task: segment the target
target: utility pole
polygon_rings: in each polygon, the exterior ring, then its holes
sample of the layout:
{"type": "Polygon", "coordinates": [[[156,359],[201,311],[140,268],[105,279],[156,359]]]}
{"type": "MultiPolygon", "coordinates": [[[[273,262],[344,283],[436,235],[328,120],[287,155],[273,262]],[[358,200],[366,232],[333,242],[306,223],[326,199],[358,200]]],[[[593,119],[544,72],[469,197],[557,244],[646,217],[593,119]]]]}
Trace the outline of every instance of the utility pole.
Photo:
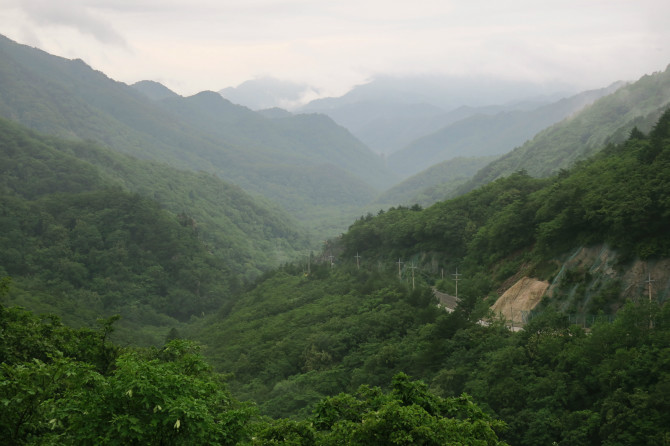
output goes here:
{"type": "Polygon", "coordinates": [[[357,252],[356,256],[354,256],[356,259],[357,265],[357,269],[360,269],[360,266],[359,261],[361,257],[358,252],[357,252]]]}
{"type": "Polygon", "coordinates": [[[461,274],[459,274],[457,269],[456,267],[456,272],[451,276],[454,276],[455,286],[455,297],[458,298],[458,281],[460,280],[459,278],[461,274]]]}
{"type": "Polygon", "coordinates": [[[308,263],[307,274],[309,275],[311,272],[311,251],[309,251],[308,254],[308,263]]]}
{"type": "Polygon", "coordinates": [[[398,269],[399,279],[401,279],[401,266],[403,263],[400,259],[400,257],[398,261],[399,262],[395,262],[398,264],[398,269]]]}
{"type": "Polygon", "coordinates": [[[329,255],[328,257],[330,261],[331,269],[334,265],[333,260],[334,256],[333,255],[329,255]]]}
{"type": "Polygon", "coordinates": [[[648,286],[649,302],[651,303],[652,299],[652,283],[656,281],[654,280],[652,280],[649,273],[648,278],[645,282],[649,285],[648,286]]]}
{"type": "Polygon", "coordinates": [[[415,277],[414,270],[418,267],[416,267],[413,262],[411,267],[410,267],[412,271],[412,288],[414,291],[415,287],[415,277]]]}

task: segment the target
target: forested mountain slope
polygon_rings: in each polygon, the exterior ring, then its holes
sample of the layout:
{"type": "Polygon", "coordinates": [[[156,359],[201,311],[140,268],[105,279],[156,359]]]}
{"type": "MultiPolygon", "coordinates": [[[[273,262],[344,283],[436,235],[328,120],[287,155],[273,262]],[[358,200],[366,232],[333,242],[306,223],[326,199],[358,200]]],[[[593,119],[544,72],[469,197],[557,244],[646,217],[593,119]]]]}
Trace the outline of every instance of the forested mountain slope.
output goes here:
{"type": "Polygon", "coordinates": [[[389,167],[395,172],[405,177],[416,173],[434,164],[457,157],[474,157],[500,155],[523,143],[545,128],[577,112],[589,104],[621,87],[621,83],[616,83],[609,87],[586,92],[529,110],[508,110],[492,114],[484,114],[478,113],[448,125],[432,133],[421,137],[389,156],[389,167]]]}
{"type": "MultiPolygon", "coordinates": [[[[649,136],[635,130],[624,144],[612,145],[561,175],[539,180],[519,172],[459,197],[427,208],[397,208],[358,219],[343,236],[326,247],[324,262],[289,266],[267,275],[231,306],[189,328],[189,335],[205,343],[206,353],[217,368],[235,373],[230,386],[237,394],[260,402],[262,410],[275,416],[308,412],[308,407],[322,397],[366,383],[381,385],[402,370],[425,380],[440,396],[459,395],[463,390],[475,395],[490,412],[506,421],[511,428],[502,437],[512,444],[595,444],[618,441],[649,442],[662,437],[668,417],[666,399],[656,398],[670,376],[654,366],[667,343],[669,275],[659,276],[652,303],[639,287],[637,296],[626,294],[620,278],[635,258],[649,261],[670,257],[670,238],[666,230],[670,217],[670,111],[664,114],[649,136]],[[511,334],[500,320],[486,312],[499,293],[521,276],[562,280],[570,292],[542,302],[543,311],[530,320],[521,334],[511,334]],[[587,285],[589,271],[573,270],[561,275],[561,259],[578,247],[606,243],[620,256],[616,269],[594,278],[595,285],[587,285]],[[585,295],[602,296],[576,311],[601,312],[603,323],[592,325],[590,336],[580,327],[570,325],[566,314],[556,313],[557,303],[585,295]],[[457,267],[459,273],[458,294],[462,301],[454,314],[437,308],[429,284],[453,293],[454,281],[449,279],[457,267]],[[624,344],[636,362],[617,361],[624,344]],[[635,378],[637,367],[644,371],[642,379],[635,378]],[[624,427],[616,421],[619,417],[628,420],[624,427]],[[476,321],[488,317],[488,325],[476,321]],[[624,304],[623,295],[633,298],[624,304]]],[[[587,301],[577,298],[576,307],[587,301]]]]}
{"type": "Polygon", "coordinates": [[[470,158],[459,157],[436,164],[408,178],[389,189],[375,199],[375,203],[385,208],[394,207],[399,205],[410,206],[417,204],[421,206],[427,206],[449,198],[457,188],[467,182],[474,174],[497,158],[496,156],[470,158]]]}
{"type": "MultiPolygon", "coordinates": [[[[655,277],[654,299],[640,292],[624,303],[620,276],[636,259],[642,267],[670,256],[670,114],[668,110],[649,133],[633,130],[622,144],[607,146],[592,157],[551,178],[536,179],[520,172],[426,209],[400,207],[359,218],[341,238],[327,242],[321,255],[271,271],[240,293],[228,263],[207,250],[192,217],[168,212],[151,199],[124,190],[145,187],[164,203],[181,203],[183,193],[170,200],[170,181],[156,185],[132,177],[140,172],[124,166],[123,157],[36,135],[7,123],[1,168],[0,233],[0,329],[0,434],[17,444],[69,443],[147,443],[159,439],[166,444],[386,444],[505,444],[524,445],[664,444],[670,419],[667,346],[670,338],[669,275],[655,277]],[[494,299],[521,275],[563,282],[567,293],[543,300],[542,310],[517,334],[487,310],[494,299]],[[37,317],[5,305],[9,302],[26,304],[39,311],[58,311],[79,326],[96,317],[121,312],[120,341],[161,345],[157,340],[185,336],[203,342],[203,351],[218,372],[229,373],[231,394],[198,353],[197,346],[180,338],[154,349],[119,348],[109,341],[114,319],[102,320],[98,331],[66,329],[52,316],[37,317]],[[562,259],[582,246],[607,244],[619,257],[615,267],[594,279],[590,270],[561,271],[562,259]],[[592,294],[611,300],[592,299],[588,311],[603,310],[589,330],[572,324],[553,304],[592,294]],[[431,286],[451,292],[457,267],[459,308],[451,314],[436,306],[431,286]],[[256,412],[238,399],[256,400],[260,413],[295,419],[255,418],[256,412]],[[424,382],[414,382],[403,371],[424,382]]],[[[168,177],[175,172],[139,163],[168,177]]]]}
{"type": "Polygon", "coordinates": [[[215,92],[202,92],[191,97],[172,97],[161,100],[159,104],[185,122],[206,134],[215,136],[236,146],[259,152],[258,159],[249,158],[247,168],[253,171],[253,164],[273,163],[303,167],[327,163],[336,166],[356,175],[368,183],[378,188],[388,186],[392,181],[385,177],[379,158],[346,130],[336,124],[328,116],[313,114],[292,115],[282,119],[268,119],[261,114],[231,103],[215,92]]]}
{"type": "MultiPolygon", "coordinates": [[[[134,159],[85,142],[74,142],[40,136],[0,118],[0,193],[2,200],[0,269],[14,278],[16,286],[11,299],[35,310],[56,312],[75,324],[88,324],[100,316],[122,312],[125,322],[135,327],[174,324],[174,318],[182,320],[217,308],[237,291],[245,280],[251,280],[264,270],[291,259],[308,246],[307,235],[295,229],[297,224],[279,209],[250,197],[247,193],[208,174],[181,171],[156,163],[134,159]]],[[[154,342],[138,338],[137,342],[154,342]]]]}
{"type": "Polygon", "coordinates": [[[670,103],[670,65],[665,71],[644,76],[640,79],[599,100],[579,113],[542,131],[531,140],[513,150],[477,173],[473,179],[461,189],[461,193],[522,169],[534,176],[546,176],[568,167],[577,160],[590,156],[609,142],[617,143],[626,139],[631,129],[635,126],[646,132],[650,129],[670,103]]]}
{"type": "Polygon", "coordinates": [[[0,40],[0,115],[35,130],[70,139],[93,140],[111,148],[140,158],[157,160],[179,167],[214,173],[248,190],[268,196],[281,205],[288,205],[304,219],[319,218],[326,211],[336,213],[337,206],[319,208],[319,203],[335,202],[344,207],[357,206],[373,195],[375,187],[390,185],[394,179],[383,169],[382,160],[343,129],[324,117],[293,117],[286,120],[271,120],[242,107],[234,106],[214,93],[205,93],[189,98],[174,97],[163,90],[157,97],[168,95],[163,106],[146,96],[139,90],[108,78],[102,73],[93,70],[81,61],[69,61],[13,42],[3,36],[0,40]],[[335,181],[325,181],[308,192],[317,198],[306,197],[305,182],[309,181],[314,171],[322,171],[326,165],[335,181]],[[339,184],[352,183],[352,178],[357,184],[341,194],[339,184]]]}
{"type": "Polygon", "coordinates": [[[594,157],[557,176],[546,179],[534,179],[523,171],[496,181],[455,199],[438,203],[420,212],[404,208],[392,209],[376,217],[369,216],[358,220],[342,238],[347,255],[354,255],[356,251],[395,256],[408,254],[412,251],[435,251],[447,253],[450,258],[484,268],[522,249],[531,249],[539,255],[554,254],[583,244],[605,242],[629,256],[670,256],[669,240],[663,229],[667,222],[668,190],[668,137],[670,114],[666,111],[648,137],[635,129],[625,144],[608,146],[594,157]]]}

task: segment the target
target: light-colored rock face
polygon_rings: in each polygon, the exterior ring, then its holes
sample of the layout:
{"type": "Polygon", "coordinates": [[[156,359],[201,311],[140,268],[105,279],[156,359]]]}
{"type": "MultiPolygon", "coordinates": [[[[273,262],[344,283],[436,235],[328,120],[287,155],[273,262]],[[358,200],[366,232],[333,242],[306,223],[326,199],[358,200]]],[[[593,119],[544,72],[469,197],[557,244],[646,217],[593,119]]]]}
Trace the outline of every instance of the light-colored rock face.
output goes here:
{"type": "Polygon", "coordinates": [[[648,298],[649,294],[648,279],[652,280],[652,298],[665,301],[670,291],[670,259],[660,259],[648,261],[639,259],[619,266],[616,252],[603,245],[589,247],[583,247],[578,250],[566,260],[547,292],[548,297],[552,297],[562,278],[565,271],[572,270],[588,271],[594,282],[600,280],[621,280],[621,301],[628,299],[636,301],[641,298],[648,298]]]}
{"type": "Polygon", "coordinates": [[[501,314],[506,320],[518,325],[523,323],[524,315],[531,311],[540,301],[549,286],[549,282],[527,277],[524,277],[519,280],[500,297],[499,297],[491,309],[497,314],[501,314]]]}
{"type": "Polygon", "coordinates": [[[625,272],[622,277],[624,286],[623,292],[625,297],[630,299],[639,298],[649,298],[649,280],[651,280],[651,296],[653,300],[666,300],[670,286],[670,259],[663,259],[655,262],[647,262],[639,260],[635,261],[625,272]]]}
{"type": "Polygon", "coordinates": [[[638,301],[642,299],[649,299],[650,289],[652,301],[666,302],[670,296],[670,259],[636,260],[625,263],[621,263],[617,253],[604,245],[577,248],[563,260],[559,271],[551,283],[525,276],[520,278],[522,271],[510,278],[500,292],[504,292],[492,307],[495,314],[500,315],[514,328],[522,327],[526,315],[538,305],[545,294],[559,311],[568,312],[572,311],[583,316],[603,311],[610,315],[623,305],[626,300],[638,301]],[[610,293],[604,301],[602,296],[598,296],[604,292],[610,293]],[[612,291],[619,296],[611,296],[612,291]]]}

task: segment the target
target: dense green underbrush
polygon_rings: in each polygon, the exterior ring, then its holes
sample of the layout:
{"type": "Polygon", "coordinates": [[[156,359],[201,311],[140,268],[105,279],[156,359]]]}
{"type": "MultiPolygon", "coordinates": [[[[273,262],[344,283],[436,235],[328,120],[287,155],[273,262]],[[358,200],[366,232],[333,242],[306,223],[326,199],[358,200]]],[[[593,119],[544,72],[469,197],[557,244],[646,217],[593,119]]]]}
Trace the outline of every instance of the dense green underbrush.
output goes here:
{"type": "MultiPolygon", "coordinates": [[[[403,373],[393,377],[391,390],[385,393],[379,387],[361,386],[354,394],[341,393],[333,388],[333,397],[321,399],[307,418],[301,421],[261,417],[253,404],[239,401],[227,390],[224,375],[214,372],[202,357],[195,343],[179,339],[168,341],[160,348],[121,348],[108,340],[116,318],[101,321],[98,329],[70,329],[53,316],[36,316],[19,308],[0,306],[0,436],[6,444],[21,445],[185,445],[256,445],[279,444],[312,445],[416,444],[437,445],[455,442],[466,445],[505,445],[497,438],[506,425],[486,414],[465,394],[456,398],[443,398],[431,393],[424,383],[412,380],[403,373]]],[[[1,294],[5,294],[8,283],[5,278],[1,283],[1,294]]]]}

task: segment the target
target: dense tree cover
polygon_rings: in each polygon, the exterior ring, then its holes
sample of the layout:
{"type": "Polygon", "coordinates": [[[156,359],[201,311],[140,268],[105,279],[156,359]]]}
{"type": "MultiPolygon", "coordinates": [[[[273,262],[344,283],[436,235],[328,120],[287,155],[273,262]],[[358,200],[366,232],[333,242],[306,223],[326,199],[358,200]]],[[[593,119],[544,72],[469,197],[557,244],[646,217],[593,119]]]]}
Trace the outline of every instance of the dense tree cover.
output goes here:
{"type": "MultiPolygon", "coordinates": [[[[345,444],[503,444],[535,445],[540,444],[583,445],[666,444],[670,410],[670,371],[667,347],[670,337],[670,307],[644,303],[627,305],[614,322],[597,325],[588,333],[557,313],[547,313],[528,324],[523,332],[511,333],[497,323],[485,326],[468,321],[463,314],[436,312],[431,303],[424,308],[424,321],[407,321],[403,336],[384,335],[384,328],[364,343],[369,362],[356,369],[355,361],[338,362],[334,343],[306,353],[302,363],[312,368],[303,372],[307,379],[293,379],[292,400],[310,401],[321,380],[331,396],[318,396],[299,419],[257,417],[254,407],[231,396],[220,375],[210,370],[193,342],[175,339],[156,349],[120,348],[108,340],[116,319],[101,320],[99,328],[72,330],[53,316],[36,316],[18,308],[0,307],[0,436],[13,444],[279,444],[322,445],[345,444]],[[389,389],[357,384],[366,374],[389,389]],[[335,385],[331,383],[334,367],[343,378],[335,385]],[[401,370],[406,369],[424,381],[413,381],[401,370]]],[[[327,341],[331,333],[318,325],[300,334],[327,341]]],[[[389,324],[404,317],[388,315],[376,319],[389,324]]],[[[313,283],[326,280],[328,275],[317,270],[313,283]]],[[[256,386],[272,374],[259,371],[256,386]]],[[[294,313],[284,324],[294,325],[300,314],[294,313]]],[[[338,317],[338,324],[348,326],[348,317],[338,317]]],[[[406,291],[400,299],[411,299],[417,295],[406,291]]],[[[274,345],[286,343],[286,338],[275,337],[274,345]]],[[[359,309],[358,317],[365,318],[369,310],[359,309]]],[[[379,289],[377,295],[389,293],[389,289],[379,289]]],[[[2,279],[2,288],[7,289],[7,279],[2,279]]],[[[265,346],[268,355],[274,346],[265,346]]]]}
{"type": "Polygon", "coordinates": [[[307,245],[307,240],[294,221],[277,209],[210,175],[182,172],[155,163],[143,162],[112,153],[91,143],[74,143],[38,135],[2,119],[0,123],[0,273],[15,277],[9,300],[36,310],[57,313],[76,326],[84,325],[97,317],[119,313],[124,316],[119,333],[129,337],[129,342],[144,344],[157,342],[171,326],[217,308],[263,270],[288,260],[307,245]]]}
{"type": "Polygon", "coordinates": [[[174,318],[181,320],[213,310],[226,301],[239,283],[223,261],[210,254],[199,241],[188,221],[181,221],[161,210],[154,202],[116,190],[105,190],[96,192],[62,195],[53,195],[27,203],[19,200],[5,199],[2,204],[1,266],[4,272],[15,277],[15,287],[10,294],[11,301],[21,303],[37,310],[58,312],[77,325],[92,320],[99,315],[108,315],[120,312],[138,328],[142,325],[166,326],[174,323],[174,318]]]}
{"type": "Polygon", "coordinates": [[[54,192],[73,193],[119,186],[153,200],[175,215],[191,220],[201,239],[215,255],[226,258],[231,270],[248,279],[254,277],[261,271],[291,259],[296,251],[306,249],[307,236],[287,214],[266,200],[251,196],[237,187],[222,181],[211,175],[177,170],[162,164],[139,160],[110,151],[90,142],[73,142],[32,133],[5,120],[0,120],[0,158],[2,162],[0,184],[7,191],[30,200],[54,192]]]}
{"type": "MultiPolygon", "coordinates": [[[[343,271],[322,264],[311,266],[311,275],[306,275],[301,268],[288,267],[270,274],[232,306],[228,305],[207,321],[185,328],[185,334],[206,344],[205,353],[217,369],[233,373],[230,386],[241,398],[259,401],[264,412],[274,416],[283,416],[300,411],[305,415],[309,405],[344,388],[352,391],[362,384],[387,385],[396,370],[393,365],[405,353],[397,346],[409,328],[433,318],[438,310],[431,305],[432,297],[429,290],[415,291],[408,300],[406,287],[383,273],[343,271]]],[[[410,374],[414,369],[405,369],[410,374]]]]}
{"type": "MultiPolygon", "coordinates": [[[[467,380],[464,388],[510,426],[505,438],[512,444],[528,445],[539,444],[663,444],[667,441],[667,424],[670,420],[667,396],[670,376],[666,367],[670,308],[643,303],[637,306],[629,304],[612,324],[596,325],[589,334],[575,326],[569,326],[564,315],[549,313],[530,322],[521,333],[508,337],[507,342],[484,354],[463,378],[467,380]]],[[[458,376],[463,370],[447,369],[458,376]]]]}
{"type": "MultiPolygon", "coordinates": [[[[309,277],[299,270],[284,269],[266,277],[236,304],[188,334],[206,343],[205,351],[217,369],[233,372],[230,389],[238,396],[258,402],[260,410],[275,417],[296,416],[298,421],[280,423],[261,437],[269,442],[279,433],[299,444],[318,430],[319,422],[313,418],[315,413],[334,411],[345,420],[369,420],[361,428],[389,422],[385,417],[418,416],[429,430],[436,426],[429,416],[408,413],[393,406],[370,409],[369,418],[355,414],[368,407],[369,392],[357,389],[364,384],[385,387],[402,371],[425,381],[431,393],[444,399],[457,398],[465,392],[491,417],[504,421],[509,427],[498,435],[510,444],[529,445],[664,444],[670,415],[667,394],[670,381],[667,353],[670,331],[670,308],[642,299],[640,304],[629,303],[612,322],[597,323],[589,330],[570,324],[564,314],[548,311],[533,319],[522,332],[512,333],[496,318],[490,318],[488,325],[477,323],[482,309],[469,312],[467,306],[449,314],[436,307],[429,288],[410,289],[392,274],[349,267],[314,267],[309,277]]],[[[367,431],[345,423],[354,445],[367,431]]]]}
{"type": "Polygon", "coordinates": [[[526,245],[525,238],[533,235],[527,230],[532,221],[526,218],[527,211],[521,209],[529,200],[531,196],[545,185],[546,181],[534,179],[522,172],[483,187],[465,196],[436,204],[424,210],[417,206],[392,208],[375,216],[368,215],[356,221],[342,237],[342,242],[346,255],[354,255],[357,251],[373,257],[383,255],[390,259],[409,256],[422,251],[434,251],[443,253],[451,259],[463,259],[470,251],[473,244],[478,244],[476,254],[480,256],[487,254],[502,256],[526,245]],[[498,237],[500,231],[517,231],[518,240],[502,239],[498,237]]]}
{"type": "Polygon", "coordinates": [[[101,321],[100,329],[72,329],[62,325],[56,317],[38,317],[19,308],[0,306],[0,436],[6,444],[24,445],[246,445],[290,444],[311,445],[362,444],[431,445],[453,444],[474,445],[504,445],[497,439],[505,424],[487,415],[466,396],[443,398],[433,394],[423,382],[411,380],[405,373],[393,376],[392,391],[385,393],[377,387],[361,386],[354,395],[343,393],[321,400],[307,420],[259,418],[253,405],[235,400],[228,391],[222,375],[214,372],[203,359],[196,344],[178,339],[167,342],[163,347],[150,349],[122,348],[110,343],[107,337],[113,329],[114,318],[101,321]]]}
{"type": "Polygon", "coordinates": [[[313,434],[311,408],[344,390],[349,405],[360,384],[384,386],[402,371],[423,380],[437,397],[454,398],[466,392],[491,416],[505,422],[509,428],[499,437],[511,444],[527,445],[546,444],[663,444],[667,442],[668,400],[667,344],[670,331],[670,307],[644,299],[624,306],[612,323],[606,319],[587,329],[570,324],[566,316],[549,309],[530,321],[522,332],[513,333],[488,313],[484,297],[516,272],[552,275],[557,271],[546,260],[583,243],[605,242],[631,257],[667,257],[667,234],[659,228],[668,222],[667,191],[670,111],[647,136],[636,130],[623,145],[608,147],[596,157],[550,179],[538,180],[520,172],[461,197],[423,209],[418,206],[397,208],[364,217],[327,250],[340,253],[332,267],[329,261],[313,266],[288,266],[265,276],[236,302],[188,329],[188,335],[202,341],[216,369],[232,372],[231,389],[239,395],[257,401],[262,412],[277,417],[292,415],[302,420],[275,426],[280,432],[294,433],[296,440],[313,434]],[[464,276],[458,287],[462,305],[451,314],[437,308],[429,286],[436,278],[418,274],[414,290],[406,266],[399,281],[396,259],[432,259],[419,253],[433,252],[444,265],[458,265],[464,276]],[[660,226],[639,227],[638,215],[630,210],[632,195],[660,226]],[[361,268],[357,268],[355,254],[362,254],[361,268]]]}
{"type": "Polygon", "coordinates": [[[496,181],[458,198],[436,204],[424,210],[416,208],[393,208],[374,217],[369,215],[356,221],[342,238],[345,254],[349,256],[359,252],[371,256],[404,257],[422,251],[437,251],[443,254],[447,262],[471,268],[472,274],[493,267],[501,260],[525,250],[524,261],[530,261],[561,253],[580,244],[607,243],[626,256],[638,256],[642,258],[670,256],[670,242],[665,233],[670,211],[668,196],[670,172],[670,142],[667,137],[670,112],[666,112],[647,137],[636,129],[624,144],[610,146],[598,155],[550,179],[533,179],[523,171],[496,181]]]}
{"type": "Polygon", "coordinates": [[[63,325],[54,317],[38,317],[19,308],[0,306],[0,435],[5,444],[80,445],[126,444],[131,445],[234,445],[245,437],[248,421],[254,414],[253,406],[236,401],[226,389],[221,376],[213,372],[200,355],[197,346],[187,341],[175,340],[158,349],[141,350],[120,348],[110,343],[107,338],[112,328],[113,319],[102,321],[98,330],[84,329],[74,330],[63,325]]]}
{"type": "Polygon", "coordinates": [[[412,381],[404,372],[393,377],[390,391],[384,394],[379,387],[361,386],[354,394],[344,393],[323,399],[316,406],[311,417],[303,421],[290,421],[281,419],[260,431],[253,439],[253,444],[261,445],[274,444],[310,445],[433,445],[457,444],[462,445],[505,445],[498,438],[497,432],[502,432],[505,428],[504,423],[494,420],[479,409],[467,395],[450,398],[442,398],[431,393],[423,382],[412,381]]]}

